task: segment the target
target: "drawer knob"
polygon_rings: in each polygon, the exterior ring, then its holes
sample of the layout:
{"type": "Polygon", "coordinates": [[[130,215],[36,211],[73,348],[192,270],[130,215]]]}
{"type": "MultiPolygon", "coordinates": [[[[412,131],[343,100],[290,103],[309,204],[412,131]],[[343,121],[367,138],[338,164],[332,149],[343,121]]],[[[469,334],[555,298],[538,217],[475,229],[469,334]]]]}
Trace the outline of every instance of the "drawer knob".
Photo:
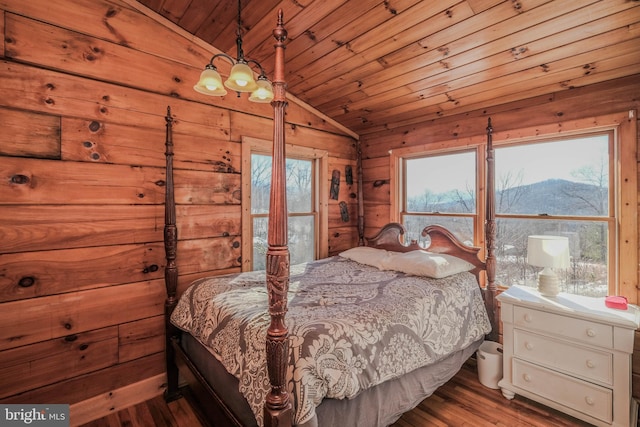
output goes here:
{"type": "Polygon", "coordinates": [[[596,336],[596,332],[592,329],[590,328],[586,330],[586,333],[588,337],[594,337],[596,336]]]}
{"type": "Polygon", "coordinates": [[[524,316],[524,320],[527,322],[531,322],[532,320],[532,316],[529,314],[527,312],[524,316]]]}
{"type": "Polygon", "coordinates": [[[525,344],[525,348],[528,350],[533,350],[534,346],[529,342],[526,342],[525,344]]]}
{"type": "Polygon", "coordinates": [[[594,368],[595,366],[595,365],[592,360],[587,360],[586,362],[586,366],[589,368],[594,368]]]}
{"type": "Polygon", "coordinates": [[[586,396],[585,399],[586,403],[591,406],[593,406],[595,404],[595,400],[591,397],[590,396],[586,396]]]}
{"type": "Polygon", "coordinates": [[[531,380],[531,379],[530,375],[525,373],[524,375],[523,373],[523,378],[526,382],[530,382],[531,380]]]}

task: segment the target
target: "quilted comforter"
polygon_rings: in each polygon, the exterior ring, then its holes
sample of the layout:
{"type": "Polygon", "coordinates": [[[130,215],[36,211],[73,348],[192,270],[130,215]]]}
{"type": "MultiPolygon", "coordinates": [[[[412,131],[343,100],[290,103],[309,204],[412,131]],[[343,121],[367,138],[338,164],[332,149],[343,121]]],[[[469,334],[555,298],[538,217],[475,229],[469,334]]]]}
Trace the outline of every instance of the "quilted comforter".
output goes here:
{"type": "MultiPolygon", "coordinates": [[[[289,390],[293,399],[295,424],[305,423],[314,417],[316,407],[323,398],[350,399],[363,390],[435,362],[481,338],[490,331],[490,324],[476,279],[471,273],[459,273],[444,279],[432,279],[391,271],[383,271],[338,256],[292,266],[286,320],[290,335],[289,390]]],[[[262,425],[264,403],[270,388],[266,365],[265,342],[269,321],[267,295],[264,271],[198,279],[185,291],[172,315],[172,322],[179,328],[192,334],[239,380],[240,390],[251,406],[259,425],[262,425]]]]}

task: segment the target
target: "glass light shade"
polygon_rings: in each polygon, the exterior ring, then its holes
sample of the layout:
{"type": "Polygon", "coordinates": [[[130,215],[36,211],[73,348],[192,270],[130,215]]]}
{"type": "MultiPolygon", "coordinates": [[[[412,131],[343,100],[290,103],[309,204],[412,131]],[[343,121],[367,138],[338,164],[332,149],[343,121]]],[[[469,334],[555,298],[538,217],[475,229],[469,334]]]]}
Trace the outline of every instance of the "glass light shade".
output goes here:
{"type": "Polygon", "coordinates": [[[562,236],[540,235],[528,236],[527,259],[527,263],[533,266],[555,268],[568,268],[570,264],[569,243],[567,237],[562,236]]]}
{"type": "Polygon", "coordinates": [[[253,92],[259,87],[255,80],[251,68],[245,63],[239,62],[232,67],[229,78],[225,81],[224,86],[237,92],[253,92]]]}
{"type": "Polygon", "coordinates": [[[194,86],[194,90],[198,92],[206,95],[217,96],[223,96],[227,94],[227,92],[222,84],[222,80],[220,75],[215,69],[208,66],[201,74],[198,83],[194,86]]]}
{"type": "Polygon", "coordinates": [[[260,78],[256,81],[258,88],[252,92],[249,98],[250,101],[258,103],[268,103],[272,101],[274,97],[273,88],[270,82],[264,78],[260,78]]]}

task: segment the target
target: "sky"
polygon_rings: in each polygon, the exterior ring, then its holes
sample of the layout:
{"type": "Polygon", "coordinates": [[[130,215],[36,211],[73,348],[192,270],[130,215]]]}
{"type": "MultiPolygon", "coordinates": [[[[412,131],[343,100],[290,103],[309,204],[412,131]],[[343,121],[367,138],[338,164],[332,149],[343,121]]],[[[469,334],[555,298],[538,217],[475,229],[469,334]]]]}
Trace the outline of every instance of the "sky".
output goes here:
{"type": "MultiPolygon", "coordinates": [[[[607,134],[570,140],[560,142],[549,142],[500,148],[499,146],[495,149],[496,183],[500,182],[501,177],[510,172],[514,177],[522,170],[522,186],[550,179],[563,179],[577,181],[570,173],[584,166],[600,166],[601,162],[608,163],[607,145],[608,141],[607,134]]],[[[475,169],[473,153],[462,155],[445,155],[424,159],[411,160],[407,172],[409,184],[408,197],[422,194],[426,187],[437,194],[455,189],[465,190],[468,185],[475,185],[475,169]],[[464,169],[460,169],[460,161],[465,163],[464,169]]]]}

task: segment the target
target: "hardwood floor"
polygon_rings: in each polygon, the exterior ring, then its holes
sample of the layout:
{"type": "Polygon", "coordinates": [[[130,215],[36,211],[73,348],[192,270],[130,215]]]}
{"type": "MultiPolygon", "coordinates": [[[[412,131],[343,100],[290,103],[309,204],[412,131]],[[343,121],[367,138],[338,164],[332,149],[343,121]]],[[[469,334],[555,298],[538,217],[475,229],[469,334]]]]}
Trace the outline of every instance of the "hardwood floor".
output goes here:
{"type": "Polygon", "coordinates": [[[463,367],[450,381],[441,387],[431,396],[423,401],[413,410],[403,415],[392,427],[424,427],[428,426],[449,427],[471,426],[475,427],[488,426],[515,427],[561,427],[574,427],[591,425],[522,397],[518,396],[510,401],[504,398],[500,390],[494,390],[483,386],[478,379],[475,359],[471,358],[463,367]]]}
{"type": "MultiPolygon", "coordinates": [[[[492,390],[485,387],[478,382],[475,359],[471,358],[456,376],[413,410],[403,415],[392,427],[460,427],[465,426],[474,427],[489,426],[512,427],[577,427],[590,425],[519,396],[510,401],[504,398],[499,390],[492,390]]],[[[82,427],[151,427],[155,426],[172,427],[208,427],[199,420],[197,408],[191,405],[188,397],[166,404],[162,396],[153,399],[83,425],[82,427]]],[[[350,426],[319,426],[323,427],[352,427],[350,426]]]]}
{"type": "Polygon", "coordinates": [[[93,421],[82,425],[82,427],[182,427],[207,427],[199,420],[197,412],[187,398],[181,398],[167,404],[161,394],[154,398],[93,421]]]}

